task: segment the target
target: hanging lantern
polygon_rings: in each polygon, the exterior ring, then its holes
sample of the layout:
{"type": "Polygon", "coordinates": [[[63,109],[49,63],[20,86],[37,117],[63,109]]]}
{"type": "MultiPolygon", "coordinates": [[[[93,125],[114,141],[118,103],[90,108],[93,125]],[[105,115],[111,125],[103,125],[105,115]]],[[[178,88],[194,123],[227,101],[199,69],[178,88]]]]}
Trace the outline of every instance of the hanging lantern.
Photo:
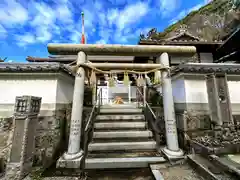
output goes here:
{"type": "Polygon", "coordinates": [[[126,86],[130,85],[129,84],[129,79],[128,72],[126,70],[124,73],[124,77],[123,84],[126,86]]]}

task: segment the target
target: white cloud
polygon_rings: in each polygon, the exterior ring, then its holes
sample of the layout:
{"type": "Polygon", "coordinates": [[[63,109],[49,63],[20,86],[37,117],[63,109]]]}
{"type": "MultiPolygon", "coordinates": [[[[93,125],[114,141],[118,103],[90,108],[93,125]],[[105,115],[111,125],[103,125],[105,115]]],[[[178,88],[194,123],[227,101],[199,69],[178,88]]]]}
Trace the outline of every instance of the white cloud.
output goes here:
{"type": "Polygon", "coordinates": [[[56,15],[54,9],[53,9],[46,4],[44,3],[33,3],[32,6],[33,6],[35,10],[34,14],[36,16],[32,19],[34,20],[30,22],[31,25],[36,27],[37,26],[50,26],[55,23],[56,17],[56,15]]]}
{"type": "Polygon", "coordinates": [[[23,35],[16,35],[16,39],[18,40],[17,44],[20,46],[24,46],[28,44],[34,44],[36,41],[35,36],[31,35],[33,34],[27,33],[23,35]]]}
{"type": "Polygon", "coordinates": [[[135,0],[108,0],[111,4],[117,6],[121,6],[127,4],[135,3],[137,1],[135,0]]]}
{"type": "Polygon", "coordinates": [[[107,44],[107,42],[103,39],[101,39],[95,42],[97,44],[107,44]]]}
{"type": "Polygon", "coordinates": [[[43,27],[38,28],[36,31],[36,40],[40,42],[46,42],[50,40],[51,40],[52,36],[53,35],[49,32],[51,31],[47,29],[49,28],[43,26],[43,27]]]}
{"type": "Polygon", "coordinates": [[[10,27],[16,24],[25,24],[28,19],[28,13],[27,11],[21,4],[14,0],[3,0],[2,4],[0,4],[0,23],[10,27]]]}
{"type": "Polygon", "coordinates": [[[71,35],[70,34],[70,38],[71,42],[76,43],[80,43],[81,41],[81,33],[77,31],[73,31],[71,35]]]}
{"type": "Polygon", "coordinates": [[[116,24],[120,31],[121,30],[125,28],[125,27],[130,25],[134,23],[136,23],[144,16],[148,13],[148,10],[149,8],[147,3],[139,2],[138,3],[127,6],[123,11],[120,11],[118,15],[116,20],[117,20],[116,24]],[[137,10],[137,14],[136,12],[137,10]]]}
{"type": "Polygon", "coordinates": [[[65,4],[58,6],[56,10],[58,12],[56,13],[58,18],[62,21],[68,23],[74,22],[73,21],[72,16],[73,16],[71,11],[69,7],[65,4]]]}
{"type": "Polygon", "coordinates": [[[6,38],[7,34],[7,30],[0,24],[0,38],[2,39],[6,38]]]}
{"type": "Polygon", "coordinates": [[[85,36],[87,40],[91,36],[98,36],[98,39],[97,43],[103,43],[103,44],[115,41],[122,43],[126,43],[131,39],[138,37],[140,32],[138,27],[137,31],[136,29],[142,18],[148,14],[150,9],[148,1],[120,0],[113,0],[115,4],[124,4],[123,8],[105,6],[105,1],[96,0],[98,1],[89,0],[83,4],[84,0],[75,2],[76,1],[64,0],[53,0],[53,4],[37,1],[31,1],[28,3],[23,4],[17,3],[17,0],[5,0],[3,5],[0,4],[0,36],[7,33],[10,23],[13,27],[13,37],[19,46],[24,46],[39,43],[46,43],[50,41],[59,42],[63,41],[75,43],[81,43],[81,11],[84,11],[85,17],[85,36]],[[18,15],[11,9],[16,9],[18,13],[22,9],[21,17],[13,18],[18,15]],[[7,22],[9,18],[11,20],[7,22]]]}
{"type": "Polygon", "coordinates": [[[118,18],[119,13],[118,9],[110,9],[109,11],[108,9],[107,16],[108,22],[110,26],[114,24],[115,23],[117,18],[118,18]]]}
{"type": "Polygon", "coordinates": [[[169,16],[169,15],[177,9],[180,1],[178,0],[159,0],[159,4],[160,8],[159,10],[162,16],[165,17],[169,16]]]}
{"type": "Polygon", "coordinates": [[[122,5],[126,3],[128,1],[126,0],[108,0],[112,3],[110,4],[117,5],[122,5]]]}

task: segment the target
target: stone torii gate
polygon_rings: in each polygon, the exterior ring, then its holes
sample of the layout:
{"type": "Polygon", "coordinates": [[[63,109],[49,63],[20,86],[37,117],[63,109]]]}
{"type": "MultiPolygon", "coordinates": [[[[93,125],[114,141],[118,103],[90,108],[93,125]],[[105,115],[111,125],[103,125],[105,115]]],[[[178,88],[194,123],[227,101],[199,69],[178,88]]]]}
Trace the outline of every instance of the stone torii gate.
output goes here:
{"type": "Polygon", "coordinates": [[[48,44],[48,50],[50,54],[57,55],[77,55],[77,67],[75,79],[75,83],[73,95],[73,99],[71,121],[69,141],[67,152],[63,155],[62,160],[66,162],[66,167],[73,168],[79,168],[81,160],[83,156],[83,152],[80,147],[81,135],[82,115],[83,109],[84,89],[85,71],[84,67],[90,65],[87,61],[87,55],[105,55],[128,56],[154,56],[159,58],[157,64],[137,64],[131,63],[127,64],[105,63],[91,63],[91,66],[102,69],[124,69],[144,70],[157,68],[161,68],[161,76],[163,84],[162,90],[163,94],[164,112],[166,131],[166,136],[167,146],[162,150],[170,157],[177,157],[183,155],[182,151],[179,147],[177,133],[175,114],[172,90],[171,78],[169,75],[169,60],[168,53],[175,54],[193,55],[196,51],[195,46],[167,46],[145,45],[105,45],[83,44],[48,44]]]}

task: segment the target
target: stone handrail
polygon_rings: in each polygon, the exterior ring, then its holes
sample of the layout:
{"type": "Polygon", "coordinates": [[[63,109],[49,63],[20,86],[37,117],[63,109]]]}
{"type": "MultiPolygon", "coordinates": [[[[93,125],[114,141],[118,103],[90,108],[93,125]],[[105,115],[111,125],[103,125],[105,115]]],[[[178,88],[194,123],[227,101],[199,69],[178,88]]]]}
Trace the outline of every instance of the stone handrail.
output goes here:
{"type": "MultiPolygon", "coordinates": [[[[154,131],[158,133],[160,133],[160,131],[155,127],[156,125],[157,117],[152,109],[146,100],[145,95],[144,96],[138,88],[137,89],[137,90],[140,95],[143,99],[144,103],[144,111],[149,110],[154,120],[150,122],[154,131]]],[[[145,91],[144,92],[145,94],[145,91]]]]}
{"type": "Polygon", "coordinates": [[[97,95],[97,99],[96,97],[97,100],[94,104],[90,115],[89,117],[84,131],[87,132],[89,128],[91,123],[94,116],[93,116],[95,112],[95,111],[97,107],[99,111],[101,104],[102,106],[102,89],[99,89],[99,91],[97,95]]]}

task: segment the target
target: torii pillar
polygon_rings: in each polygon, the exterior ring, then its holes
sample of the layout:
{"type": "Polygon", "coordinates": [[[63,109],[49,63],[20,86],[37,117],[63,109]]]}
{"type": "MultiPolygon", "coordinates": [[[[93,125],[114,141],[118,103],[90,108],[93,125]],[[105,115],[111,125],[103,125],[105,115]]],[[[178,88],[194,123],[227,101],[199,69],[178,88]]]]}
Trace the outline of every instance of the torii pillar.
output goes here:
{"type": "MultiPolygon", "coordinates": [[[[66,153],[59,159],[57,163],[57,167],[72,168],[80,168],[81,164],[81,161],[83,157],[83,150],[80,149],[81,136],[82,124],[83,101],[84,99],[84,87],[85,75],[85,71],[83,67],[79,67],[76,72],[74,89],[73,96],[72,112],[71,117],[70,133],[69,140],[68,149],[66,153]]],[[[86,62],[87,62],[86,54],[82,51],[81,50],[78,54],[77,59],[77,65],[80,65],[86,62]]]]}
{"type": "MultiPolygon", "coordinates": [[[[178,158],[183,156],[183,152],[179,147],[177,131],[175,114],[173,97],[172,92],[172,84],[170,75],[168,70],[162,70],[161,73],[162,87],[163,99],[164,111],[164,115],[166,134],[166,139],[167,145],[166,147],[162,149],[162,152],[170,159],[178,158]]],[[[162,53],[160,57],[160,62],[164,67],[169,68],[169,57],[167,53],[162,53]]]]}

